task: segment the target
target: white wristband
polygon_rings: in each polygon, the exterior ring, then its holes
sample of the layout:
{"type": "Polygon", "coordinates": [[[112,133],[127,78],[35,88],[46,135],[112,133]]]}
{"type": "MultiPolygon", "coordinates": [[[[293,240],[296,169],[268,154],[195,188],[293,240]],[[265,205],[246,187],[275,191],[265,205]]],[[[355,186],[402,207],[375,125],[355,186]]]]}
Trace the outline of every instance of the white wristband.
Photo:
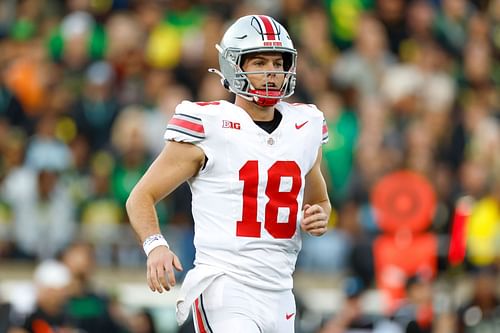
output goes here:
{"type": "Polygon", "coordinates": [[[149,256],[150,252],[155,248],[159,246],[165,246],[169,249],[169,246],[163,235],[159,234],[155,234],[150,236],[143,242],[143,248],[146,255],[147,256],[149,256]]]}

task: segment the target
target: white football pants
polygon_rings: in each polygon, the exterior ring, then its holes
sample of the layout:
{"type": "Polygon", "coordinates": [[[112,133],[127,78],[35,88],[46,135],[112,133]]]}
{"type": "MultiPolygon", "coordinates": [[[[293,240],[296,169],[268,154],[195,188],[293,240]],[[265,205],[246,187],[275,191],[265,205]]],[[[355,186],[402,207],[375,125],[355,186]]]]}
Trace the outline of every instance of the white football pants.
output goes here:
{"type": "Polygon", "coordinates": [[[195,329],[197,333],[293,333],[296,313],[295,299],[291,290],[283,291],[272,291],[253,288],[240,283],[224,274],[215,279],[212,283],[195,301],[192,308],[195,329]]]}

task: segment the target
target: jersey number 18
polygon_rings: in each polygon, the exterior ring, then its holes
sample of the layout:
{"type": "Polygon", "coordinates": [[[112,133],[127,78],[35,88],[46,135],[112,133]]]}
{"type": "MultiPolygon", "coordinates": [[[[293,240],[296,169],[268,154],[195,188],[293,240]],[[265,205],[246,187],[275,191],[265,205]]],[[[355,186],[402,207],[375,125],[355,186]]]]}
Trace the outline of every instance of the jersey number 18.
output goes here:
{"type": "MultiPolygon", "coordinates": [[[[295,234],[297,218],[298,204],[297,199],[301,186],[301,172],[299,166],[293,161],[276,161],[268,170],[268,181],[265,189],[265,193],[269,200],[265,207],[265,220],[264,227],[274,238],[281,239],[289,239],[295,234]],[[278,214],[279,208],[289,208],[288,221],[285,222],[278,221],[278,214]],[[289,191],[280,191],[280,185],[283,177],[291,177],[291,187],[289,191]]],[[[242,237],[261,237],[261,222],[257,221],[258,193],[259,177],[258,160],[251,160],[246,162],[239,171],[239,179],[244,182],[243,187],[243,200],[242,217],[241,221],[237,221],[236,235],[242,237]]]]}

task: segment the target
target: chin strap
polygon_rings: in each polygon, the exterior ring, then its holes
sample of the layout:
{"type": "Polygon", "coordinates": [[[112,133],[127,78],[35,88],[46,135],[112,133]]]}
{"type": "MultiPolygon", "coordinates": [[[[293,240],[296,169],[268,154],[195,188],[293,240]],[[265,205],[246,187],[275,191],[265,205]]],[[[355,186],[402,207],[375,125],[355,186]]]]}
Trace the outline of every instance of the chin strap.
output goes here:
{"type": "Polygon", "coordinates": [[[253,101],[258,105],[262,107],[268,107],[276,105],[276,104],[282,99],[278,98],[282,96],[281,91],[273,90],[250,89],[249,92],[253,94],[260,95],[258,96],[253,96],[253,101]],[[273,98],[267,98],[269,97],[275,97],[273,98]]]}
{"type": "Polygon", "coordinates": [[[207,70],[211,73],[217,74],[221,79],[220,81],[225,88],[247,100],[252,101],[258,105],[262,107],[268,107],[276,105],[281,99],[282,94],[281,91],[275,90],[255,89],[250,85],[249,93],[254,94],[259,96],[246,96],[237,92],[232,89],[227,80],[220,71],[214,68],[210,68],[207,70]],[[267,98],[272,97],[274,98],[267,98]]]}

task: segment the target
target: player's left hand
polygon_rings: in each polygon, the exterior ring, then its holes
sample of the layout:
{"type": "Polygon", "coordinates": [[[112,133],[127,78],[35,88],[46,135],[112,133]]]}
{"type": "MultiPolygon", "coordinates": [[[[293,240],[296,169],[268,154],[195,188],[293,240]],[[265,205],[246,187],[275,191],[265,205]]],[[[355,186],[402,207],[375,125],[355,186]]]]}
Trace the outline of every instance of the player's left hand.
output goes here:
{"type": "Polygon", "coordinates": [[[301,222],[301,226],[302,230],[314,236],[320,236],[324,234],[327,230],[328,221],[328,217],[324,210],[321,206],[316,204],[312,205],[306,204],[303,209],[303,218],[301,222]]]}

